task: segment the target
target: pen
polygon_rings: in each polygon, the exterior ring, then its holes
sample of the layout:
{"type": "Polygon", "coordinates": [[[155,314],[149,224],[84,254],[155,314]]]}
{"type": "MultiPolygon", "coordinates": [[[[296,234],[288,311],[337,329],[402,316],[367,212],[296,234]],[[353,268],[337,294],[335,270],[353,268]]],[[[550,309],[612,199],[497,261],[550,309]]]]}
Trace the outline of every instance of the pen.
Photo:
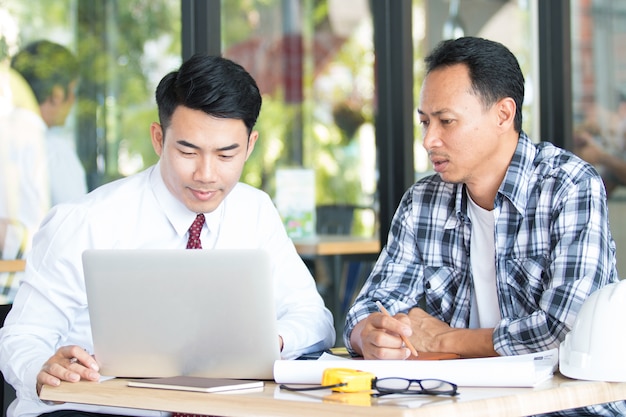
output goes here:
{"type": "MultiPolygon", "coordinates": [[[[405,335],[401,335],[400,336],[403,341],[405,345],[410,351],[412,355],[417,357],[418,353],[415,348],[405,335]]],[[[390,313],[385,308],[380,301],[377,300],[375,303],[382,313],[390,317],[391,317],[390,313]]]]}

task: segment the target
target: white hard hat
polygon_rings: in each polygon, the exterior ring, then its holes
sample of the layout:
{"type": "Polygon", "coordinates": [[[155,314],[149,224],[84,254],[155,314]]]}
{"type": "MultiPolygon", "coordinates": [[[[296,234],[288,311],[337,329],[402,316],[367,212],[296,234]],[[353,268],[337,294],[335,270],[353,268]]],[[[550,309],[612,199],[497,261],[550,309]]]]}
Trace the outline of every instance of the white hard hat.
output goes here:
{"type": "Polygon", "coordinates": [[[576,318],[573,328],[566,336],[560,347],[559,357],[560,371],[565,376],[577,379],[622,382],[626,381],[626,361],[623,356],[626,351],[626,329],[624,325],[626,318],[626,280],[609,284],[592,293],[584,303],[576,318]]]}

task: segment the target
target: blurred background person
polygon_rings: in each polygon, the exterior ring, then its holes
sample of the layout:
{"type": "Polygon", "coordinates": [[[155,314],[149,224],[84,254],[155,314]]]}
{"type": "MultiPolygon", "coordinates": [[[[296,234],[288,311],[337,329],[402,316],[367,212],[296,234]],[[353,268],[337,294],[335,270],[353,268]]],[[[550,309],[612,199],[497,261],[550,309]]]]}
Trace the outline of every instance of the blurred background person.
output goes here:
{"type": "MultiPolygon", "coordinates": [[[[0,34],[0,260],[23,259],[31,246],[32,237],[50,207],[49,187],[45,138],[45,126],[40,121],[38,105],[29,86],[21,76],[10,68],[7,52],[9,48],[5,37],[0,34]]],[[[11,304],[22,273],[0,273],[0,304],[11,304]]]]}
{"type": "Polygon", "coordinates": [[[595,166],[601,174],[609,198],[616,187],[626,185],[626,160],[623,159],[623,154],[617,155],[613,153],[606,147],[590,131],[582,130],[575,133],[576,143],[575,153],[580,157],[595,166]]]}
{"type": "Polygon", "coordinates": [[[597,168],[603,179],[608,196],[610,197],[617,187],[626,185],[626,95],[621,92],[618,96],[617,112],[604,111],[599,107],[589,114],[586,121],[575,130],[574,141],[574,150],[577,155],[597,168]]]}
{"type": "Polygon", "coordinates": [[[63,131],[60,127],[64,126],[75,101],[79,75],[79,66],[77,58],[65,47],[59,44],[45,40],[40,40],[27,45],[11,59],[11,67],[21,74],[30,86],[37,100],[41,117],[47,128],[46,135],[51,204],[53,205],[73,199],[86,193],[87,188],[84,168],[76,152],[73,138],[63,135],[63,131]]]}

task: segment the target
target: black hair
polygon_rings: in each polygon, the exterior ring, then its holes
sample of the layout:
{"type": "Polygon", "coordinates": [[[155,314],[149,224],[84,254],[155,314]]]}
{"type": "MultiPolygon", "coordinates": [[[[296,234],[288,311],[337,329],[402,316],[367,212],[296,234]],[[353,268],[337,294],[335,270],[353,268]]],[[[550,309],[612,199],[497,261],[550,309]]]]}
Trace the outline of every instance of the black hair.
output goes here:
{"type": "Polygon", "coordinates": [[[59,86],[63,87],[67,95],[69,84],[78,79],[80,74],[78,61],[74,54],[65,47],[59,44],[45,40],[41,40],[29,44],[16,54],[11,61],[11,67],[17,71],[29,84],[39,104],[45,102],[50,96],[54,87],[59,86]]]}
{"type": "Polygon", "coordinates": [[[250,74],[240,65],[223,57],[200,54],[196,54],[183,63],[179,70],[167,74],[161,81],[156,90],[156,98],[160,122],[164,130],[168,127],[173,113],[178,106],[184,106],[191,109],[200,110],[214,117],[236,119],[243,121],[250,134],[256,122],[260,111],[262,100],[257,84],[250,74]]]}
{"type": "Polygon", "coordinates": [[[516,107],[516,112],[514,120],[514,128],[519,133],[522,128],[522,107],[524,96],[524,78],[517,59],[510,50],[500,43],[482,38],[472,37],[463,37],[455,40],[442,41],[425,60],[427,73],[441,67],[462,64],[467,66],[472,84],[472,89],[482,100],[484,107],[488,108],[502,98],[509,97],[515,101],[516,107]]]}

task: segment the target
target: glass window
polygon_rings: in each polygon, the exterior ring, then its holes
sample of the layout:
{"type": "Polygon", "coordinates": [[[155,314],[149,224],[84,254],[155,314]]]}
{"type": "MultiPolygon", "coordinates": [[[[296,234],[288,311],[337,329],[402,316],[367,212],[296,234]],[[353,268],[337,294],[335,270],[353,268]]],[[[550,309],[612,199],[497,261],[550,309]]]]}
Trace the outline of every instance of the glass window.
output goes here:
{"type": "Polygon", "coordinates": [[[623,2],[605,1],[580,1],[572,9],[573,112],[573,116],[580,154],[596,164],[603,175],[609,195],[622,192],[620,186],[625,184],[619,171],[611,171],[610,166],[603,163],[600,153],[591,153],[597,143],[604,149],[623,159],[626,149],[626,69],[626,52],[623,48],[626,37],[626,6],[623,2]]]}
{"type": "MultiPolygon", "coordinates": [[[[106,182],[141,170],[157,160],[150,141],[150,123],[158,120],[154,94],[155,87],[164,74],[181,65],[181,6],[179,1],[165,0],[0,0],[0,259],[22,259],[30,248],[33,236],[50,207],[57,203],[77,197],[106,182]]],[[[18,277],[13,273],[2,273],[0,277],[0,303],[11,302],[17,288],[18,277]]]]}
{"type": "MultiPolygon", "coordinates": [[[[436,44],[442,40],[464,36],[476,36],[496,41],[505,45],[516,55],[525,78],[526,84],[523,111],[523,130],[535,141],[539,141],[538,96],[535,90],[538,86],[537,37],[537,30],[535,22],[535,0],[509,0],[494,2],[479,0],[451,0],[447,1],[433,0],[413,0],[414,13],[413,22],[413,34],[415,69],[415,107],[419,106],[419,92],[424,75],[423,59],[436,44]]],[[[431,173],[431,167],[426,152],[422,146],[422,140],[420,132],[419,118],[415,112],[415,123],[416,139],[414,148],[415,156],[415,170],[418,177],[431,173]]]]}
{"type": "Polygon", "coordinates": [[[603,177],[609,198],[609,211],[611,222],[611,230],[617,246],[618,269],[623,272],[626,268],[626,257],[622,256],[626,247],[626,231],[622,218],[626,212],[626,111],[626,51],[624,47],[626,40],[626,3],[615,0],[579,0],[572,3],[571,10],[573,126],[575,134],[575,152],[595,166],[603,177]]]}
{"type": "Polygon", "coordinates": [[[373,235],[375,227],[374,207],[376,190],[376,154],[374,135],[374,63],[372,21],[367,0],[289,0],[222,1],[222,50],[225,57],[232,59],[248,69],[258,82],[263,98],[263,104],[257,127],[261,134],[241,180],[263,189],[273,196],[276,192],[276,169],[299,167],[313,170],[315,175],[315,204],[356,207],[356,218],[350,231],[355,234],[373,235]]]}
{"type": "Polygon", "coordinates": [[[156,85],[163,75],[179,66],[181,59],[181,25],[180,2],[168,0],[54,0],[33,0],[26,2],[19,0],[2,0],[0,7],[7,23],[2,23],[3,30],[12,28],[6,47],[8,55],[12,56],[29,43],[44,39],[63,45],[77,56],[80,66],[80,77],[75,87],[76,101],[65,123],[51,128],[49,133],[62,136],[77,152],[86,172],[88,188],[92,189],[103,183],[141,170],[157,160],[150,143],[149,128],[151,122],[158,120],[153,96],[156,85]]]}

